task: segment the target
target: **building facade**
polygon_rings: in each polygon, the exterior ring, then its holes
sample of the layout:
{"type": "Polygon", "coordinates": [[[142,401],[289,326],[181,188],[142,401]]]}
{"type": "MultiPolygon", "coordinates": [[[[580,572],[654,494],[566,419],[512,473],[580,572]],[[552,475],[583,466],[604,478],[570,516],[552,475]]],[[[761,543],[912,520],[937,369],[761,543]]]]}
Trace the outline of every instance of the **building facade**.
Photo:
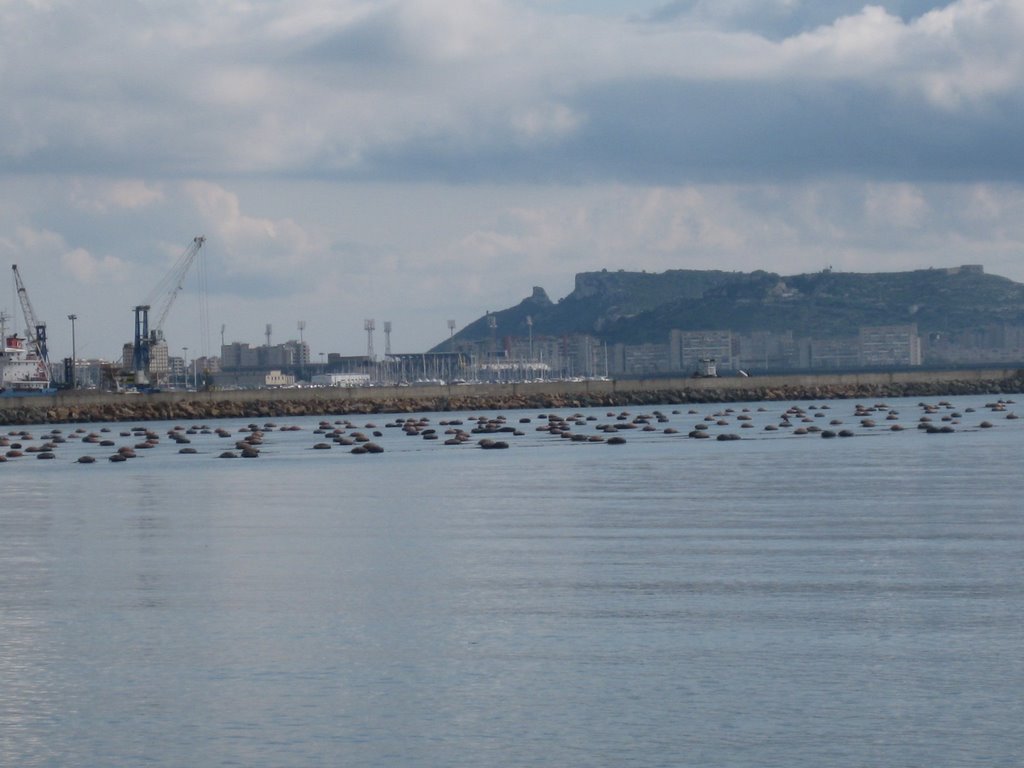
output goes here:
{"type": "Polygon", "coordinates": [[[729,330],[698,330],[694,331],[672,330],[670,334],[669,347],[669,363],[671,370],[683,372],[697,372],[700,368],[702,360],[714,359],[719,370],[733,370],[737,368],[734,351],[734,334],[729,330]]]}
{"type": "Polygon", "coordinates": [[[859,328],[859,364],[864,367],[893,367],[918,366],[922,364],[922,354],[921,343],[916,324],[887,326],[868,326],[859,328]]]}

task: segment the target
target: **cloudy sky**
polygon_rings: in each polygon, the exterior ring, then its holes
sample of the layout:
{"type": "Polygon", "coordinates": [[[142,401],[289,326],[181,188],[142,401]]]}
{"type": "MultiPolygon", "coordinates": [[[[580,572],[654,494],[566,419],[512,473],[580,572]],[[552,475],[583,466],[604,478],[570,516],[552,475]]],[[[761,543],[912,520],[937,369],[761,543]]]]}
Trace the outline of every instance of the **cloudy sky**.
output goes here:
{"type": "MultiPolygon", "coordinates": [[[[205,234],[212,352],[225,338],[258,344],[270,322],[275,343],[296,337],[300,319],[313,352],[364,352],[363,319],[392,320],[394,352],[422,350],[446,337],[449,318],[461,327],[486,312],[515,304],[539,284],[556,300],[572,290],[574,273],[605,268],[657,271],[675,268],[877,271],[982,263],[988,271],[1024,282],[1024,0],[884,0],[871,5],[842,0],[28,0],[0,0],[0,256],[18,265],[40,319],[48,321],[53,356],[70,354],[70,312],[78,313],[78,353],[113,358],[132,334],[132,306],[145,301],[195,235],[205,234]]],[[[202,349],[196,282],[189,280],[165,327],[173,351],[202,349]]],[[[9,276],[0,281],[0,309],[19,310],[9,276]]]]}

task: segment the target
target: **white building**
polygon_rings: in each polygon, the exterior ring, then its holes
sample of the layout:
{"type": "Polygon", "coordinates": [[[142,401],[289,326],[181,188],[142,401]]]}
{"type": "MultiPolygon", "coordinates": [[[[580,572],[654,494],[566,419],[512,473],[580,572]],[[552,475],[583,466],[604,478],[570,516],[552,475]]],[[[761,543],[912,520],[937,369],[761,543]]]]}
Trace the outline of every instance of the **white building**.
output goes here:
{"type": "Polygon", "coordinates": [[[867,326],[859,328],[859,349],[861,365],[867,367],[905,366],[918,366],[922,364],[921,342],[916,324],[891,326],[867,326]]]}
{"type": "Polygon", "coordinates": [[[733,353],[733,334],[728,330],[698,330],[692,331],[672,330],[670,334],[669,361],[673,370],[691,372],[700,370],[702,360],[711,358],[715,360],[719,369],[736,369],[733,353]]]}
{"type": "Polygon", "coordinates": [[[313,376],[311,382],[315,386],[346,387],[362,387],[370,385],[370,377],[368,374],[346,373],[328,373],[326,374],[318,374],[313,376]]]}

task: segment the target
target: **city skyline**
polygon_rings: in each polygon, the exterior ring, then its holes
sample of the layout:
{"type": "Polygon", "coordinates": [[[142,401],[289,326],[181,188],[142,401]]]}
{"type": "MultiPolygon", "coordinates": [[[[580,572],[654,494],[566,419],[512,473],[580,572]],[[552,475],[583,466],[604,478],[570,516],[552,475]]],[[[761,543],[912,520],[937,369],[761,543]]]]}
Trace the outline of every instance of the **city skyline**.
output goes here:
{"type": "MultiPolygon", "coordinates": [[[[983,262],[988,272],[1024,282],[1024,196],[1019,128],[1024,98],[1024,8],[1011,0],[829,2],[679,0],[657,2],[503,1],[288,2],[265,5],[187,2],[165,7],[114,6],[94,2],[13,2],[0,6],[0,93],[10,107],[0,118],[0,257],[19,266],[56,358],[71,353],[70,314],[76,314],[78,356],[115,358],[132,335],[132,308],[151,292],[195,235],[206,235],[211,355],[219,349],[222,323],[229,341],[259,343],[269,322],[278,341],[297,337],[299,320],[312,353],[365,351],[364,320],[393,321],[395,351],[425,350],[481,315],[516,304],[540,284],[555,300],[570,293],[577,271],[676,269],[892,271],[983,262]]],[[[194,283],[190,278],[165,327],[172,354],[203,349],[194,283]]],[[[1,294],[0,309],[21,317],[14,294],[1,294]]]]}

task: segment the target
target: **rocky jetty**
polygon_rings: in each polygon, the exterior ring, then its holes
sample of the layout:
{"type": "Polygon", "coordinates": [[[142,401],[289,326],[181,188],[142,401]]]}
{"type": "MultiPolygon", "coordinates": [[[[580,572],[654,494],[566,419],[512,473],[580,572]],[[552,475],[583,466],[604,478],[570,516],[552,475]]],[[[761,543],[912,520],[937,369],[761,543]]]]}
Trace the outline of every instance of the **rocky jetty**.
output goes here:
{"type": "Polygon", "coordinates": [[[0,425],[168,420],[202,420],[327,415],[570,408],[615,407],[667,404],[786,401],[1017,394],[1024,392],[1024,371],[1003,379],[926,379],[911,382],[867,384],[795,383],[759,387],[755,378],[743,386],[717,386],[704,380],[698,385],[661,388],[655,380],[646,388],[617,389],[613,387],[584,392],[560,389],[552,384],[539,391],[508,394],[499,387],[491,394],[457,394],[452,387],[444,394],[411,393],[393,397],[347,396],[310,398],[297,394],[292,398],[277,391],[272,398],[266,392],[232,393],[232,397],[218,398],[216,393],[202,393],[194,399],[162,399],[158,396],[115,397],[91,403],[86,399],[59,404],[35,403],[35,398],[13,398],[0,402],[0,425]]]}

